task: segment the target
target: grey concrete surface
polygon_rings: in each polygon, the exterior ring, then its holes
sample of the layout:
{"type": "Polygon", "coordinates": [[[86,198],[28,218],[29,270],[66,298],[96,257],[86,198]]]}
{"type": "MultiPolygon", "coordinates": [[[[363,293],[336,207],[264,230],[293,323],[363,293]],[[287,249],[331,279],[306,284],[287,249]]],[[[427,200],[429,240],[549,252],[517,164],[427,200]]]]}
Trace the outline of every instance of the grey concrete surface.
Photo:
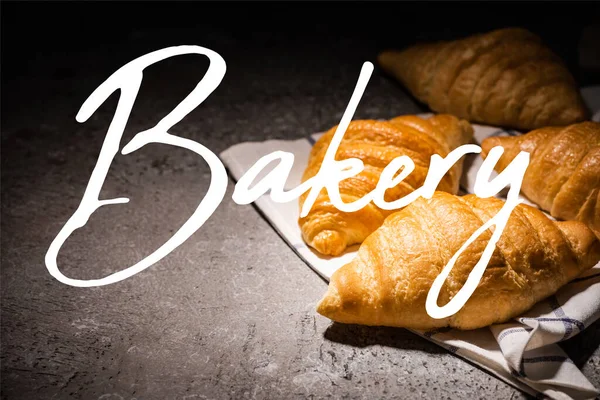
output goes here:
{"type": "MultiPolygon", "coordinates": [[[[75,288],[61,284],[48,274],[43,261],[49,244],[78,205],[95,162],[118,98],[116,94],[84,125],[73,119],[83,101],[109,74],[133,58],[171,43],[157,39],[148,44],[135,36],[120,47],[72,56],[40,57],[37,73],[10,82],[11,98],[2,98],[12,106],[2,117],[2,267],[1,271],[2,319],[2,399],[219,399],[338,398],[523,399],[529,397],[485,372],[405,330],[337,325],[315,313],[315,305],[326,290],[326,283],[309,269],[250,205],[240,206],[231,201],[232,181],[222,205],[199,231],[164,259],[142,273],[116,284],[95,288],[75,288]]],[[[363,61],[374,59],[372,49],[351,42],[322,40],[320,46],[300,45],[291,53],[282,42],[263,43],[262,51],[240,45],[240,38],[206,36],[194,42],[218,50],[229,64],[225,80],[209,99],[172,130],[176,134],[199,141],[217,153],[240,141],[298,137],[336,125],[345,109],[363,61]]],[[[128,156],[117,155],[102,191],[102,198],[128,196],[130,204],[103,207],[67,241],[58,258],[65,275],[80,278],[100,277],[131,265],[162,244],[188,217],[205,193],[211,176],[205,163],[189,153],[160,145],[149,145],[128,156]]],[[[137,132],[155,125],[195,84],[207,68],[202,57],[185,56],[148,68],[122,146],[137,132]]],[[[376,70],[354,118],[384,118],[423,110],[401,88],[376,70]]],[[[600,325],[596,323],[564,346],[594,384],[600,386],[600,325]]]]}

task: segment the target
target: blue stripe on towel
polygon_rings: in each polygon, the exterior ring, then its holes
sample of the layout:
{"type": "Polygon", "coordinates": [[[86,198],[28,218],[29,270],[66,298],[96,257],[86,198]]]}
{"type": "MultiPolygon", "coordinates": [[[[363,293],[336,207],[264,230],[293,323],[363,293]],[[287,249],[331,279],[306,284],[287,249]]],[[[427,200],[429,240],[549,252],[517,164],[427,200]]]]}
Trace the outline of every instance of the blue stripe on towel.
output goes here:
{"type": "Polygon", "coordinates": [[[535,320],[543,322],[552,322],[561,321],[564,323],[566,323],[577,326],[577,327],[580,331],[584,329],[585,325],[580,321],[570,318],[564,317],[566,318],[530,318],[524,317],[519,319],[522,321],[527,320],[535,320]]]}
{"type": "Polygon", "coordinates": [[[317,142],[313,139],[313,137],[309,135],[307,138],[307,139],[311,145],[313,145],[317,142]]]}
{"type": "MultiPolygon", "coordinates": [[[[556,297],[557,296],[553,296],[549,298],[549,302],[552,308],[555,315],[560,318],[566,318],[566,315],[560,306],[556,297]]],[[[565,332],[563,338],[564,339],[570,336],[572,332],[573,328],[571,324],[563,320],[563,323],[565,327],[565,332]]]]}
{"type": "Polygon", "coordinates": [[[551,362],[563,362],[565,361],[573,363],[572,362],[568,357],[555,355],[551,355],[549,356],[543,356],[527,358],[523,358],[523,363],[530,363],[551,362]]]}
{"type": "Polygon", "coordinates": [[[555,355],[551,355],[549,356],[540,356],[536,357],[522,358],[520,364],[519,371],[513,370],[515,369],[510,368],[511,372],[511,375],[517,378],[526,378],[527,376],[525,372],[525,364],[532,364],[544,362],[568,362],[572,363],[572,361],[567,357],[555,355]]]}
{"type": "Polygon", "coordinates": [[[524,328],[519,327],[517,328],[512,328],[505,330],[499,335],[497,339],[499,342],[503,340],[505,337],[510,335],[514,333],[527,333],[528,331],[524,328]]]}

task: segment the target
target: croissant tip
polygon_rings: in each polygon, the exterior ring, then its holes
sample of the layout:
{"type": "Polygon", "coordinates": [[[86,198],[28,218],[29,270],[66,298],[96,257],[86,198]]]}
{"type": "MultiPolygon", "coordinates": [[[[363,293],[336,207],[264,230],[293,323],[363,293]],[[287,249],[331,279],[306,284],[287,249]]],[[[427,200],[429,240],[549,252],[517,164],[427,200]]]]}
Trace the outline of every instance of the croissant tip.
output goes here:
{"type": "Polygon", "coordinates": [[[565,221],[557,221],[556,224],[570,242],[576,247],[580,247],[588,250],[596,245],[599,240],[595,232],[585,223],[578,221],[567,220],[565,221]]]}
{"type": "Polygon", "coordinates": [[[483,158],[485,158],[491,149],[494,147],[501,145],[503,141],[501,137],[488,137],[481,142],[482,153],[481,154],[483,158]]]}
{"type": "Polygon", "coordinates": [[[377,56],[378,59],[383,57],[384,58],[393,54],[397,52],[397,50],[391,49],[384,49],[380,51],[379,52],[377,56]]]}
{"type": "Polygon", "coordinates": [[[331,284],[330,284],[327,292],[317,305],[316,310],[318,313],[328,318],[332,319],[337,310],[339,310],[341,301],[340,296],[336,288],[331,284]]]}
{"type": "Polygon", "coordinates": [[[400,54],[400,50],[390,49],[386,49],[379,52],[376,58],[377,64],[384,69],[388,69],[397,62],[396,57],[400,54]]]}
{"type": "Polygon", "coordinates": [[[583,106],[570,108],[565,109],[558,117],[558,124],[564,126],[576,123],[583,122],[587,121],[591,116],[591,113],[586,107],[583,106]]]}
{"type": "Polygon", "coordinates": [[[318,252],[324,255],[331,256],[337,256],[344,252],[346,248],[346,242],[341,232],[334,230],[324,230],[320,232],[312,239],[311,244],[318,252]]]}

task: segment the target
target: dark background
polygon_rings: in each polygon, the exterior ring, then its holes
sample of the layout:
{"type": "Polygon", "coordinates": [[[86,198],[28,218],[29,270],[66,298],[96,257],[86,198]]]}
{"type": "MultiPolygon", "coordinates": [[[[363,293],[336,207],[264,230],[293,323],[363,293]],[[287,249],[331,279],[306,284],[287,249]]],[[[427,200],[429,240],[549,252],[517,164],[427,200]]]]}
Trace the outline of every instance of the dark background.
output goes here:
{"type": "MultiPolygon", "coordinates": [[[[219,52],[227,60],[264,57],[261,67],[265,75],[285,69],[279,59],[284,58],[300,66],[321,59],[340,55],[357,63],[374,59],[377,53],[386,48],[400,48],[420,41],[453,39],[471,34],[509,26],[521,26],[539,34],[554,51],[561,56],[579,83],[585,85],[600,83],[600,70],[582,69],[579,64],[579,42],[583,27],[600,21],[598,2],[449,2],[191,2],[117,2],[107,1],[51,2],[3,2],[2,6],[2,85],[4,97],[11,99],[2,103],[3,119],[10,118],[20,113],[31,99],[26,97],[31,91],[44,92],[45,87],[63,79],[94,74],[106,77],[128,61],[147,52],[175,44],[200,43],[219,52]]],[[[80,86],[70,90],[86,90],[80,96],[85,96],[96,85],[80,86]]]]}
{"type": "Polygon", "coordinates": [[[54,59],[59,55],[75,56],[96,49],[120,49],[133,40],[130,50],[145,51],[169,44],[223,36],[241,43],[261,43],[264,47],[286,45],[292,58],[296,47],[312,46],[316,43],[326,46],[337,47],[342,39],[349,39],[359,47],[370,47],[372,54],[386,47],[402,47],[418,41],[449,39],[509,26],[521,26],[540,34],[548,45],[561,55],[582,83],[599,79],[577,69],[577,44],[583,27],[592,23],[598,23],[599,7],[596,2],[507,2],[246,2],[170,2],[168,6],[162,2],[117,2],[103,1],[55,2],[3,2],[2,3],[2,77],[8,80],[35,74],[44,64],[40,65],[40,56],[54,59]]]}
{"type": "MultiPolygon", "coordinates": [[[[420,40],[450,39],[507,26],[521,26],[536,32],[563,58],[581,85],[600,84],[598,71],[580,68],[578,48],[583,27],[600,22],[598,2],[359,2],[241,3],[233,2],[1,2],[2,256],[1,284],[2,296],[2,399],[58,398],[159,399],[201,395],[218,398],[287,397],[383,398],[387,397],[524,398],[520,392],[404,330],[333,325],[313,310],[327,286],[295,255],[251,206],[236,206],[231,199],[232,183],[222,205],[197,233],[164,260],[122,283],[88,290],[65,287],[47,274],[43,258],[52,239],[77,207],[94,166],[116,104],[116,93],[83,125],[73,119],[85,99],[108,76],[134,58],[170,45],[197,44],[219,52],[227,62],[227,75],[214,93],[171,131],[202,143],[217,153],[240,141],[296,138],[337,125],[354,88],[363,61],[372,61],[383,48],[406,46],[420,40]]],[[[101,208],[65,245],[57,260],[67,276],[86,278],[103,276],[132,264],[159,246],[190,214],[208,187],[208,168],[194,157],[165,146],[149,145],[129,156],[116,156],[101,197],[127,196],[133,200],[127,205],[101,208]]],[[[190,91],[206,70],[206,60],[196,55],[169,59],[144,71],[144,81],[123,139],[154,125],[190,91]]],[[[425,110],[406,91],[376,68],[354,118],[383,118],[425,110]]],[[[574,361],[598,387],[600,327],[598,322],[563,345],[574,361]]]]}

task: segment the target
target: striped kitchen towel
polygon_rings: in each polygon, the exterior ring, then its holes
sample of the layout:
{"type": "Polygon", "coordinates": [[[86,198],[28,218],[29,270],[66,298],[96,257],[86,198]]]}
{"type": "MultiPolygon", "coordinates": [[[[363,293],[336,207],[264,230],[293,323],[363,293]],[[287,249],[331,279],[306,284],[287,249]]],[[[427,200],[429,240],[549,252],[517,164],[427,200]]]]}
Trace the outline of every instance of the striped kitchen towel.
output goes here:
{"type": "MultiPolygon", "coordinates": [[[[556,399],[593,399],[600,393],[557,344],[578,334],[600,317],[600,263],[561,289],[556,295],[539,303],[532,309],[512,322],[471,331],[462,331],[447,329],[413,332],[445,348],[457,356],[464,358],[486,370],[508,383],[534,396],[556,399]]],[[[276,203],[266,193],[254,202],[263,215],[280,235],[313,270],[328,280],[334,271],[351,260],[356,255],[357,245],[339,257],[324,257],[311,250],[303,241],[297,221],[299,215],[298,202],[276,203]]],[[[287,191],[299,185],[313,144],[322,134],[314,134],[307,138],[295,140],[274,140],[236,144],[219,155],[236,182],[261,157],[275,151],[286,151],[294,154],[294,164],[285,186],[287,191]]],[[[482,162],[481,156],[471,154],[466,162],[461,184],[463,193],[472,193],[475,176],[482,162]]],[[[476,142],[480,143],[486,137],[497,135],[518,135],[515,131],[474,124],[476,142]]],[[[593,98],[588,104],[595,105],[600,97],[600,87],[581,91],[586,99],[593,98]]],[[[256,180],[265,176],[270,171],[266,168],[256,180]]],[[[594,118],[600,118],[598,111],[594,118]]]]}

